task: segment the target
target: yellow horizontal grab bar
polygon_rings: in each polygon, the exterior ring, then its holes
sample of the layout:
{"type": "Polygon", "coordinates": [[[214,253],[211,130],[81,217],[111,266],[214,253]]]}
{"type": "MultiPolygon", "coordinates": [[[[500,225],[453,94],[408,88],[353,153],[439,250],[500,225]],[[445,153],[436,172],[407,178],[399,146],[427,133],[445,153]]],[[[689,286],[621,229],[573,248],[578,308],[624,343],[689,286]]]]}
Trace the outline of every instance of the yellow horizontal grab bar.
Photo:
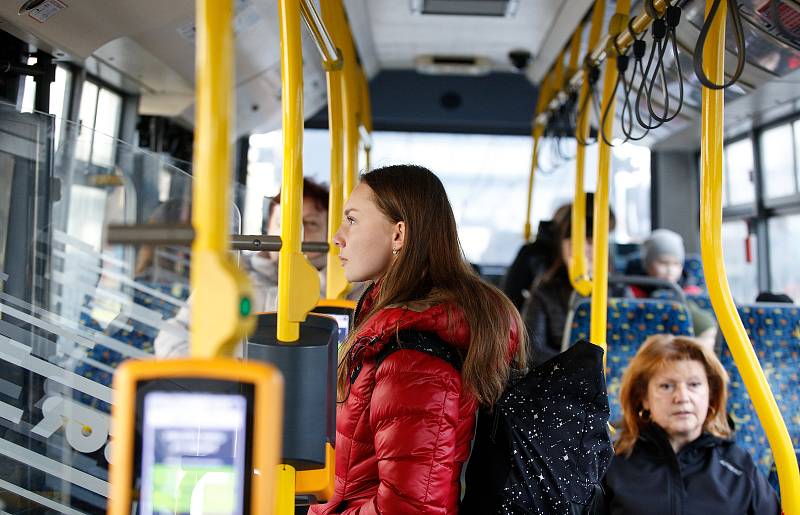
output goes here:
{"type": "Polygon", "coordinates": [[[323,63],[326,69],[341,69],[343,62],[343,57],[341,53],[337,48],[332,38],[315,7],[312,0],[300,0],[300,11],[303,17],[304,22],[309,30],[321,55],[323,63]]]}

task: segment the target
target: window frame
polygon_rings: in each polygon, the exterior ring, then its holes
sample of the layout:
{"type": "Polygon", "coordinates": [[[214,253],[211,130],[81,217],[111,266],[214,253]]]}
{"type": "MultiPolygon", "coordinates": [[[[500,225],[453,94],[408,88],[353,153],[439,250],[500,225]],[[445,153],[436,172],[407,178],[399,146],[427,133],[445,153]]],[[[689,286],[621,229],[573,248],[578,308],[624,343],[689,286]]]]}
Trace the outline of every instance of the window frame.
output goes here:
{"type": "MultiPolygon", "coordinates": [[[[800,112],[795,112],[754,128],[750,132],[738,135],[725,142],[725,146],[748,138],[753,146],[755,192],[755,204],[723,207],[723,222],[739,220],[748,221],[756,238],[756,261],[759,291],[772,291],[777,286],[772,284],[771,263],[771,235],[769,229],[769,221],[774,218],[800,213],[800,147],[795,125],[800,119],[800,112]],[[763,164],[762,142],[765,131],[788,124],[792,131],[792,142],[795,185],[796,191],[792,194],[776,198],[767,198],[765,184],[765,172],[763,164]]],[[[724,187],[728,187],[729,176],[726,168],[724,187]]]]}

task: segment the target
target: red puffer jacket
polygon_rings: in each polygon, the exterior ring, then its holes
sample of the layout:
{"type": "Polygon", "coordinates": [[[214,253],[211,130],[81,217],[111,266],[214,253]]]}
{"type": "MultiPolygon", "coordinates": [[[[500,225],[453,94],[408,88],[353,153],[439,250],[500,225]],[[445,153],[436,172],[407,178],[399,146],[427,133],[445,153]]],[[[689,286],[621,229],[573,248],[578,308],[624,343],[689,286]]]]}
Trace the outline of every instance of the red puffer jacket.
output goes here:
{"type": "MultiPolygon", "coordinates": [[[[442,359],[414,350],[399,350],[389,355],[376,371],[374,359],[387,340],[398,330],[411,329],[435,333],[443,340],[458,348],[465,354],[469,343],[469,327],[461,311],[453,305],[437,305],[419,312],[404,308],[386,308],[374,315],[360,331],[350,354],[352,383],[348,397],[339,407],[337,413],[335,492],[327,504],[312,506],[309,513],[318,515],[417,514],[454,514],[458,512],[461,470],[469,455],[477,405],[476,399],[463,388],[460,373],[442,359]]],[[[360,312],[369,313],[376,291],[366,293],[360,312]]]]}

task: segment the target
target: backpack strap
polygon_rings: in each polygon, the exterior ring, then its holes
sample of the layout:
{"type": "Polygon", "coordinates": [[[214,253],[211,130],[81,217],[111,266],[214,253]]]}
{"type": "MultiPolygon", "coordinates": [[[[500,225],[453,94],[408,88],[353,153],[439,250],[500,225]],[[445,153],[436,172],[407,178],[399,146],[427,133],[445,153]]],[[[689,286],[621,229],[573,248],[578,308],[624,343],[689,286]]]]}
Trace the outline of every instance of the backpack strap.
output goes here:
{"type": "Polygon", "coordinates": [[[387,342],[377,355],[375,368],[377,369],[386,358],[391,354],[399,350],[406,349],[414,350],[432,355],[445,361],[460,372],[463,362],[462,356],[454,347],[440,339],[437,335],[427,332],[423,332],[412,330],[405,330],[397,332],[397,337],[387,342]]]}

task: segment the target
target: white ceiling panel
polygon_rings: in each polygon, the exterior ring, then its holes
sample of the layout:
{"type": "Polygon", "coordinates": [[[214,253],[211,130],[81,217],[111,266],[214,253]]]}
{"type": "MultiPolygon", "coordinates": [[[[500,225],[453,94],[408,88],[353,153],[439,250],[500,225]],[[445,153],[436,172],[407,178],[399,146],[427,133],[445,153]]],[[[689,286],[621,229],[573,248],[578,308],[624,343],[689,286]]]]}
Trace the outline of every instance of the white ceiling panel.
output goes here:
{"type": "Polygon", "coordinates": [[[508,52],[514,49],[527,49],[534,57],[538,53],[542,43],[562,5],[561,0],[520,0],[515,14],[508,17],[431,15],[412,13],[410,0],[370,0],[368,4],[369,19],[377,58],[382,68],[413,68],[415,58],[420,55],[465,56],[485,57],[491,60],[495,68],[503,69],[509,67],[508,52]]]}

